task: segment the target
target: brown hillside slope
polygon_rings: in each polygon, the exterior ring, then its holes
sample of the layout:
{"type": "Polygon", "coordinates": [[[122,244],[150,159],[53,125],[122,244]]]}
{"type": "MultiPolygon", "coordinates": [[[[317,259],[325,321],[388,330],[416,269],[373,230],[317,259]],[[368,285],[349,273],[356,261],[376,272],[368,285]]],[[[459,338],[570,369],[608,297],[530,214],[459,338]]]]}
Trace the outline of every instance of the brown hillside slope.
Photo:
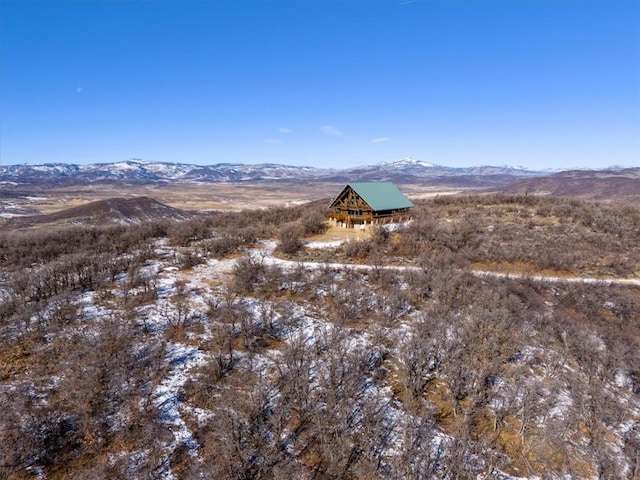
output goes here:
{"type": "Polygon", "coordinates": [[[545,177],[531,178],[514,182],[501,189],[502,192],[520,194],[527,193],[577,197],[595,200],[612,200],[640,204],[640,168],[628,168],[630,169],[599,171],[585,170],[566,171],[545,177]]]}
{"type": "Polygon", "coordinates": [[[113,198],[91,202],[61,211],[49,214],[11,218],[6,223],[7,227],[22,227],[47,224],[61,224],[78,223],[95,225],[108,223],[133,224],[155,219],[164,219],[183,220],[193,216],[185,211],[167,206],[149,197],[143,196],[130,198],[113,198]]]}

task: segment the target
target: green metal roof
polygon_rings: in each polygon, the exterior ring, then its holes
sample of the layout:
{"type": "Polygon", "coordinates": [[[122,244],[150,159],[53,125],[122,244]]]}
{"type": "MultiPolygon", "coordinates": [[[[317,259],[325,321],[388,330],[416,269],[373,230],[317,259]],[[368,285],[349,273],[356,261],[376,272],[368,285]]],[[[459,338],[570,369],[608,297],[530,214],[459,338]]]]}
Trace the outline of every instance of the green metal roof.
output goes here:
{"type": "Polygon", "coordinates": [[[361,183],[349,183],[348,185],[375,210],[378,211],[409,208],[414,206],[412,202],[406,198],[394,184],[390,182],[363,182],[361,183]]]}

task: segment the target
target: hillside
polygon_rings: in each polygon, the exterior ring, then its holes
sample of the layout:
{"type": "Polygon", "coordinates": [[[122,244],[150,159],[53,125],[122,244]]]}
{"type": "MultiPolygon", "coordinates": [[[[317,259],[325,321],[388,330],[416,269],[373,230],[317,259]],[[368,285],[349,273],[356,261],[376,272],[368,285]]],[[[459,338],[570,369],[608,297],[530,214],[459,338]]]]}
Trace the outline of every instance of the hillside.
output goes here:
{"type": "Polygon", "coordinates": [[[576,170],[561,172],[552,175],[518,180],[498,190],[505,193],[520,194],[525,193],[551,195],[568,196],[594,200],[613,200],[640,204],[640,168],[630,168],[628,169],[613,169],[596,171],[590,170],[576,170]]]}
{"type": "Polygon", "coordinates": [[[13,217],[5,222],[6,227],[42,226],[47,224],[56,225],[64,224],[99,225],[114,223],[119,224],[137,224],[153,220],[185,220],[193,216],[188,213],[165,205],[151,198],[145,196],[129,198],[113,198],[90,202],[54,213],[41,215],[30,215],[13,217]]]}
{"type": "Polygon", "coordinates": [[[539,196],[476,195],[417,201],[412,222],[391,228],[344,232],[343,240],[334,241],[323,225],[323,202],[295,207],[230,212],[204,218],[103,226],[62,226],[0,232],[0,409],[0,477],[15,479],[153,478],[374,479],[433,478],[549,479],[636,478],[640,475],[640,214],[639,208],[539,196]]]}

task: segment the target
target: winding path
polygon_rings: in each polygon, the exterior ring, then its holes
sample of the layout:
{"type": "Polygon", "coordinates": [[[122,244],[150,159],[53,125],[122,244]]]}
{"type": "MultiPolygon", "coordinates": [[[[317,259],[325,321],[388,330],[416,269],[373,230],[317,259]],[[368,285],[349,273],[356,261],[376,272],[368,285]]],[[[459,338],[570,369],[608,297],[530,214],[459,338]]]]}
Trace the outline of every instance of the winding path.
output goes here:
{"type": "MultiPolygon", "coordinates": [[[[349,268],[357,270],[368,270],[379,269],[403,271],[419,271],[422,267],[412,266],[404,266],[359,264],[312,262],[303,262],[287,260],[275,257],[273,253],[277,244],[272,241],[265,241],[260,249],[252,252],[252,257],[270,265],[278,265],[288,268],[299,267],[312,268],[321,268],[342,269],[349,268]]],[[[480,277],[487,277],[513,279],[527,279],[538,282],[561,283],[574,283],[593,284],[603,286],[617,285],[622,286],[640,286],[640,278],[609,278],[587,277],[568,277],[537,275],[478,270],[467,270],[473,275],[480,277]]]]}

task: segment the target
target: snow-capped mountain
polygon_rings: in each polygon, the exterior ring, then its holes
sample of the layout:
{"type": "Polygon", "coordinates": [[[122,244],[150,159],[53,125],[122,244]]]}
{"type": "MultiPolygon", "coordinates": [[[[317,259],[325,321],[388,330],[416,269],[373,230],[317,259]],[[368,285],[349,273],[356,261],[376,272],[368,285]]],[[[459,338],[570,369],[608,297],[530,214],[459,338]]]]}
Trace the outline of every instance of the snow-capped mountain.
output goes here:
{"type": "Polygon", "coordinates": [[[413,159],[412,157],[405,157],[399,160],[390,162],[383,162],[378,165],[388,168],[403,168],[420,167],[431,168],[437,166],[433,164],[428,162],[413,159]]]}
{"type": "Polygon", "coordinates": [[[503,175],[507,174],[526,177],[531,176],[537,176],[541,172],[528,170],[523,167],[499,166],[485,166],[463,167],[458,168],[442,166],[408,157],[405,157],[399,160],[380,164],[378,166],[386,170],[409,172],[420,176],[425,175],[433,176],[450,175],[466,175],[470,174],[479,175],[503,175]]]}
{"type": "Polygon", "coordinates": [[[485,186],[502,185],[514,180],[541,175],[541,173],[518,168],[488,166],[465,168],[456,168],[440,166],[427,162],[406,157],[396,161],[341,169],[332,169],[274,164],[244,164],[224,163],[209,165],[198,165],[178,163],[153,162],[136,159],[120,162],[83,165],[65,164],[20,165],[0,166],[0,182],[12,184],[43,184],[64,185],[124,182],[137,183],[160,183],[182,181],[216,183],[220,182],[315,181],[392,181],[400,183],[447,184],[485,186]]]}
{"type": "Polygon", "coordinates": [[[400,183],[410,183],[440,185],[486,187],[505,185],[515,180],[542,175],[540,172],[506,166],[501,167],[493,166],[486,166],[459,168],[442,166],[414,159],[409,156],[399,160],[370,166],[364,166],[335,171],[332,176],[335,181],[383,181],[388,180],[400,183]]]}
{"type": "Polygon", "coordinates": [[[303,167],[269,164],[248,165],[227,163],[204,166],[189,164],[157,162],[152,162],[136,159],[127,161],[84,165],[61,164],[23,165],[0,166],[0,181],[22,183],[99,183],[121,181],[149,183],[179,181],[230,182],[294,179],[320,175],[326,171],[310,167],[303,167]]]}

